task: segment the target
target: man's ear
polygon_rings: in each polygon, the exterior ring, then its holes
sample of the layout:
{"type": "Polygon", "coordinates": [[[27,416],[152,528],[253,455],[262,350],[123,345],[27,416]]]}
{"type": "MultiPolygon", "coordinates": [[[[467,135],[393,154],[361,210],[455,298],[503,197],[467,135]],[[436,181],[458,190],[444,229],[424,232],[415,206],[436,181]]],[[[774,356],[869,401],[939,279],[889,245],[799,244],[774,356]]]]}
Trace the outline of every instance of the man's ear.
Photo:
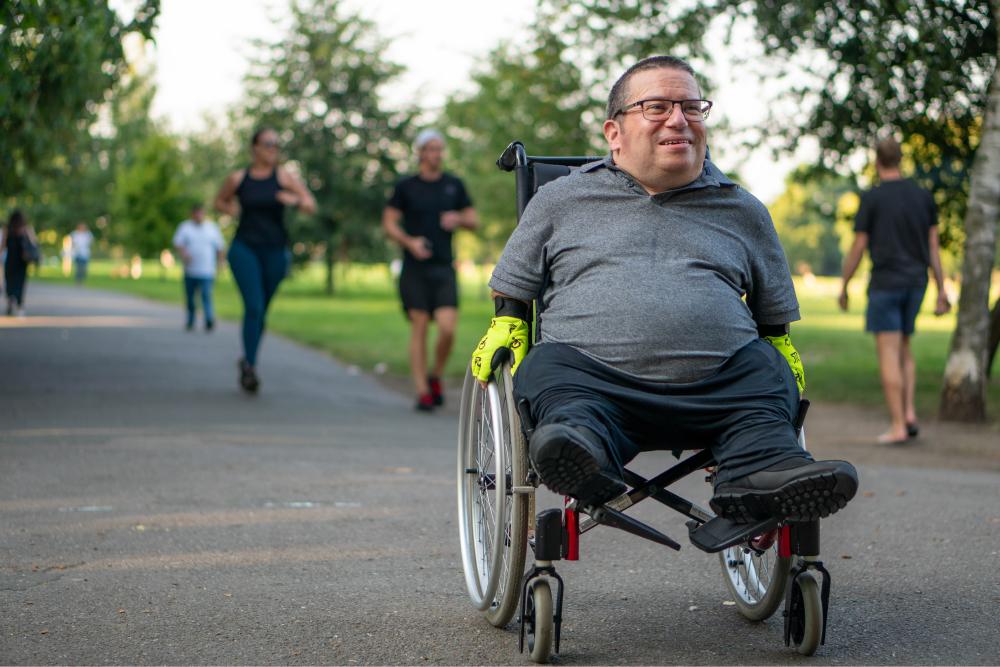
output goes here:
{"type": "Polygon", "coordinates": [[[621,142],[620,138],[622,133],[618,122],[612,119],[609,119],[604,122],[603,129],[604,135],[608,143],[610,151],[613,153],[621,148],[621,142]]]}

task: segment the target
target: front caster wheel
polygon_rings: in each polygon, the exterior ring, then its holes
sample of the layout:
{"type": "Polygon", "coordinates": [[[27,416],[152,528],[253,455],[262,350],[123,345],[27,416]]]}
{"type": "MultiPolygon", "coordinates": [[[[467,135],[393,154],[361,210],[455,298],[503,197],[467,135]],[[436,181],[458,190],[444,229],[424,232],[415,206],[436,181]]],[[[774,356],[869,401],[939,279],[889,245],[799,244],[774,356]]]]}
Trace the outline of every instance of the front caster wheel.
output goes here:
{"type": "Polygon", "coordinates": [[[819,586],[815,578],[808,570],[798,575],[793,583],[792,604],[788,612],[791,616],[790,621],[791,638],[792,643],[800,654],[810,656],[814,654],[821,642],[823,631],[823,608],[819,586]]]}
{"type": "Polygon", "coordinates": [[[537,663],[547,663],[551,654],[554,633],[553,600],[551,589],[547,581],[543,579],[537,579],[531,585],[531,590],[526,599],[526,631],[528,648],[531,660],[537,663]]]}

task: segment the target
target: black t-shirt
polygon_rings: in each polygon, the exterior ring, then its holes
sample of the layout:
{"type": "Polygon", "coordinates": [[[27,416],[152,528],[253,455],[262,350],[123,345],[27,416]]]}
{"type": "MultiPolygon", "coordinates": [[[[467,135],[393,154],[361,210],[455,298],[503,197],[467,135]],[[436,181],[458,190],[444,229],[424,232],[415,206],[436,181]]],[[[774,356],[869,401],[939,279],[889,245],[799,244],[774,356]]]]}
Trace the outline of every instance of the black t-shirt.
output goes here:
{"type": "Polygon", "coordinates": [[[854,226],[855,232],[866,232],[869,236],[868,247],[873,266],[869,289],[880,290],[926,286],[929,261],[929,229],[937,224],[936,206],[931,195],[908,178],[883,183],[862,195],[854,226]]]}
{"type": "MultiPolygon", "coordinates": [[[[438,264],[449,264],[453,261],[452,242],[453,233],[442,228],[440,221],[441,214],[446,211],[459,211],[473,205],[461,180],[445,172],[437,181],[426,181],[416,175],[400,179],[386,205],[401,211],[403,215],[403,227],[406,233],[412,236],[423,236],[430,242],[432,255],[426,262],[438,264]]],[[[411,263],[420,262],[404,249],[404,262],[411,263]]]]}

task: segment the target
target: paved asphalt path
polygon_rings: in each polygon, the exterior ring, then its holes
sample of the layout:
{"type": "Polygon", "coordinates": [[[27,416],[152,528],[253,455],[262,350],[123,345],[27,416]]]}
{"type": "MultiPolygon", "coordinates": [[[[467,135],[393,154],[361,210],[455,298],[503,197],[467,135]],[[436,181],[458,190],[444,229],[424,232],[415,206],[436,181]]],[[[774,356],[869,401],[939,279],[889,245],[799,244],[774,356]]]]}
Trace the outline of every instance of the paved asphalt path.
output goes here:
{"type": "MultiPolygon", "coordinates": [[[[464,591],[455,522],[454,457],[457,412],[454,405],[433,416],[414,414],[409,400],[329,358],[272,335],[263,342],[260,396],[243,396],[236,387],[237,328],[223,323],[214,334],[181,331],[181,314],[170,307],[94,290],[29,285],[29,318],[0,320],[0,664],[523,664],[513,630],[495,630],[473,611],[464,591]]],[[[758,626],[742,620],[727,601],[717,561],[687,545],[678,554],[606,528],[585,535],[582,562],[560,564],[567,586],[562,664],[998,664],[1000,654],[1000,474],[870,466],[861,468],[864,494],[824,525],[825,557],[834,578],[828,643],[810,660],[782,646],[780,616],[758,626]]],[[[686,535],[680,516],[641,505],[638,513],[677,538],[686,535]]],[[[707,499],[706,485],[693,478],[681,490],[697,499],[707,499]]],[[[667,455],[653,454],[636,467],[642,472],[666,466],[667,455]]]]}

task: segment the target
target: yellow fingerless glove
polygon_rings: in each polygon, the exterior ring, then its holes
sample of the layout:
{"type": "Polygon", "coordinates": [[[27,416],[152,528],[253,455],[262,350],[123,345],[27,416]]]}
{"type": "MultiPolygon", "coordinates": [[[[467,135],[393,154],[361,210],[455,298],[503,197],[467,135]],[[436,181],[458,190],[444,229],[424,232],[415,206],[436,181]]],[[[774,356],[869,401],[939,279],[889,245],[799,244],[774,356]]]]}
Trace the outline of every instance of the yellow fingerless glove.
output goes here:
{"type": "Polygon", "coordinates": [[[508,316],[497,316],[492,319],[490,327],[477,346],[473,353],[470,366],[473,374],[477,379],[486,382],[492,372],[491,365],[494,354],[499,348],[507,348],[511,350],[513,356],[512,373],[515,372],[527,353],[529,345],[528,337],[529,331],[527,322],[519,318],[508,316]]]}
{"type": "Polygon", "coordinates": [[[800,395],[803,393],[806,385],[803,365],[799,354],[791,342],[789,334],[781,336],[764,336],[763,338],[780,352],[785,358],[795,378],[800,395]]]}

